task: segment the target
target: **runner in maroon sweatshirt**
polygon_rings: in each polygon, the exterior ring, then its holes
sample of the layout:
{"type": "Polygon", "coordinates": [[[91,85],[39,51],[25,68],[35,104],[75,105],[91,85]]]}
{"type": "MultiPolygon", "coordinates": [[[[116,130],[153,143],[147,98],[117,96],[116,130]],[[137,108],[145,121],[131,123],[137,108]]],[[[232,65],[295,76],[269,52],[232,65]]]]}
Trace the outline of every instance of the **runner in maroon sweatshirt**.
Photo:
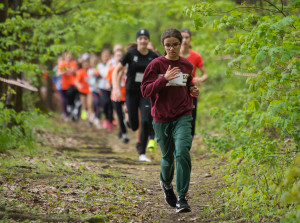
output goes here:
{"type": "Polygon", "coordinates": [[[165,49],[165,56],[154,59],[146,68],[141,85],[141,89],[143,97],[149,97],[151,101],[151,114],[153,117],[153,125],[156,137],[162,151],[161,164],[160,183],[164,193],[166,202],[172,207],[176,207],[176,212],[189,212],[191,209],[185,197],[188,191],[190,181],[191,165],[191,160],[189,151],[192,141],[191,129],[193,102],[191,94],[197,97],[199,93],[198,88],[193,85],[191,74],[193,70],[193,65],[186,59],[179,56],[180,46],[182,42],[182,37],[180,32],[175,29],[168,29],[161,35],[161,41],[165,49]],[[174,156],[176,159],[176,188],[178,195],[178,201],[173,191],[172,182],[174,175],[174,156]]]}

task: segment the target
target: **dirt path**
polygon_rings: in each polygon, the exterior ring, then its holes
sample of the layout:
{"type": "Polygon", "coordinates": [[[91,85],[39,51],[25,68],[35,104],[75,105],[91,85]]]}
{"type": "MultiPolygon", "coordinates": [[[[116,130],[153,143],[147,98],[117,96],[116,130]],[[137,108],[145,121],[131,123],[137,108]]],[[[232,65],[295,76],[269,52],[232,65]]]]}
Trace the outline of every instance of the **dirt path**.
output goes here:
{"type": "MultiPolygon", "coordinates": [[[[34,222],[38,219],[45,222],[129,222],[208,222],[219,221],[211,212],[211,206],[215,201],[214,195],[220,184],[220,176],[215,172],[221,164],[221,160],[206,153],[197,153],[198,148],[202,145],[199,137],[194,138],[192,150],[192,168],[191,183],[188,198],[193,212],[182,214],[176,214],[174,209],[165,204],[162,191],[159,185],[160,157],[159,149],[153,153],[146,153],[153,162],[149,163],[139,162],[135,149],[134,132],[128,132],[131,139],[130,144],[123,144],[117,137],[117,130],[110,134],[105,130],[96,130],[89,127],[87,123],[70,123],[72,129],[50,133],[40,132],[40,143],[46,147],[52,147],[52,149],[43,154],[44,163],[48,163],[44,173],[41,169],[38,158],[28,158],[30,164],[34,164],[30,167],[25,164],[20,168],[16,163],[13,169],[14,174],[10,179],[8,173],[1,173],[0,184],[1,192],[7,199],[0,199],[0,218],[7,218],[11,222],[28,219],[34,222]],[[29,207],[39,207],[38,211],[34,214],[28,210],[20,212],[7,200],[12,199],[11,187],[20,187],[21,182],[24,186],[17,199],[29,207]],[[99,180],[94,180],[93,176],[102,177],[104,187],[100,188],[99,180]],[[59,211],[49,205],[54,194],[54,206],[61,206],[59,211]],[[32,198],[32,190],[39,190],[39,196],[32,198]],[[63,167],[57,167],[57,164],[62,157],[63,167]],[[27,200],[22,192],[29,194],[31,199],[27,200]],[[84,204],[80,199],[81,195],[86,199],[84,204]],[[26,179],[32,175],[34,182],[26,179]],[[101,200],[95,198],[97,194],[101,196],[101,200]],[[71,196],[77,203],[69,200],[71,196]],[[52,216],[48,210],[57,214],[52,216]],[[90,173],[84,180],[84,175],[90,173]],[[53,168],[60,170],[56,173],[53,168]],[[119,186],[125,182],[125,186],[119,186]],[[90,217],[97,213],[96,217],[90,217]],[[98,208],[102,210],[101,214],[98,208]]],[[[61,123],[57,123],[58,128],[61,123]]]]}
{"type": "MultiPolygon", "coordinates": [[[[84,155],[73,154],[75,157],[85,161],[99,162],[104,163],[114,169],[123,173],[134,180],[137,185],[146,185],[145,202],[145,209],[141,210],[141,215],[151,215],[154,222],[202,222],[216,220],[218,219],[204,219],[210,214],[206,214],[205,208],[207,212],[210,204],[213,198],[214,193],[218,187],[219,180],[217,175],[213,174],[219,165],[213,158],[208,158],[205,153],[201,155],[197,153],[197,148],[199,148],[201,141],[199,137],[195,138],[192,149],[192,169],[191,184],[189,192],[189,202],[192,208],[192,212],[185,214],[176,214],[174,209],[165,204],[162,191],[159,184],[160,158],[160,153],[159,149],[154,153],[147,152],[147,156],[153,161],[150,163],[144,163],[138,162],[138,156],[135,149],[134,134],[129,132],[131,140],[129,144],[122,144],[116,136],[116,132],[109,134],[104,130],[105,137],[100,140],[104,143],[99,148],[99,153],[95,155],[95,150],[87,149],[80,150],[84,155]]],[[[93,134],[79,136],[85,142],[92,140],[95,144],[93,145],[99,145],[99,136],[93,134]]],[[[82,132],[82,125],[76,125],[77,131],[82,132]]],[[[88,148],[94,147],[92,144],[88,148]]]]}

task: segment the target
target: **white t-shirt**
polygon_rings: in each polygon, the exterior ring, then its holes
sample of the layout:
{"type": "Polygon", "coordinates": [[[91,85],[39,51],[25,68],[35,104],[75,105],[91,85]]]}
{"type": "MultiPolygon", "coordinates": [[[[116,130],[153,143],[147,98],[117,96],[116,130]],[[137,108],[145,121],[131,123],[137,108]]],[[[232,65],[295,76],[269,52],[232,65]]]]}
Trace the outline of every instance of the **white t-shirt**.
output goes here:
{"type": "Polygon", "coordinates": [[[104,90],[108,90],[110,89],[106,89],[107,85],[107,81],[106,76],[107,72],[105,71],[107,71],[107,67],[106,64],[102,63],[99,63],[97,66],[97,68],[99,72],[100,75],[99,88],[104,90]]]}

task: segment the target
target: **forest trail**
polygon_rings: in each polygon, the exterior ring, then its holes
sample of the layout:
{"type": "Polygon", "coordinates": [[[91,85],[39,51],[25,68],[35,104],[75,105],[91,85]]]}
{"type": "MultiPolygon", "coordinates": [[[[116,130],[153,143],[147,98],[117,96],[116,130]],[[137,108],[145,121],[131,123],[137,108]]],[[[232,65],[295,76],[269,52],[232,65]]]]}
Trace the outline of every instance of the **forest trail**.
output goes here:
{"type": "MultiPolygon", "coordinates": [[[[139,162],[135,147],[134,133],[130,131],[129,136],[131,140],[128,144],[123,144],[117,137],[117,129],[110,134],[104,129],[98,130],[90,128],[86,122],[68,123],[71,127],[64,130],[63,124],[56,120],[56,125],[62,129],[56,132],[39,132],[39,142],[44,148],[49,147],[52,148],[38,157],[23,157],[23,161],[28,161],[32,166],[15,164],[11,169],[12,173],[2,171],[0,181],[0,194],[6,196],[6,200],[2,198],[0,209],[0,218],[12,219],[10,222],[27,219],[34,223],[39,219],[44,222],[174,222],[218,222],[218,218],[211,215],[210,210],[212,204],[217,202],[214,197],[216,190],[221,186],[220,177],[217,172],[223,160],[203,152],[199,154],[197,150],[201,144],[200,136],[195,137],[191,151],[192,161],[192,169],[191,182],[188,197],[192,212],[177,215],[175,209],[170,207],[165,203],[163,193],[159,185],[160,157],[159,147],[154,153],[147,152],[147,156],[153,161],[149,163],[139,162]],[[21,187],[16,196],[9,192],[21,187]],[[11,200],[18,199],[18,206],[13,206],[11,200]],[[17,209],[23,205],[29,208],[22,211],[17,209]],[[41,167],[40,162],[47,163],[47,167],[41,167]],[[8,205],[3,206],[5,200],[8,205]],[[36,212],[32,213],[33,208],[36,212]]],[[[173,184],[175,189],[175,178],[173,184]]]]}

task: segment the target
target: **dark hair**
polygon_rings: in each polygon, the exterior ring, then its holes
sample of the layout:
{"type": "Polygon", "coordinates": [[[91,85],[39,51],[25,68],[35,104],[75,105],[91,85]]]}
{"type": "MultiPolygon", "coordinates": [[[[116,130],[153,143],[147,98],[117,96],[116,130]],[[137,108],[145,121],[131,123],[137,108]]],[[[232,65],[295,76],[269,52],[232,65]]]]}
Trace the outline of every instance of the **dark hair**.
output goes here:
{"type": "Polygon", "coordinates": [[[189,29],[184,28],[179,31],[181,32],[188,33],[190,36],[191,38],[191,33],[189,29]]]}
{"type": "Polygon", "coordinates": [[[84,62],[88,62],[89,64],[89,60],[87,59],[85,60],[77,60],[77,65],[78,69],[79,69],[83,68],[83,64],[84,62]]]}
{"type": "Polygon", "coordinates": [[[135,41],[134,43],[130,43],[125,47],[126,49],[126,51],[128,51],[132,49],[137,49],[137,44],[135,41]]]}
{"type": "Polygon", "coordinates": [[[103,52],[108,51],[111,55],[111,51],[110,48],[106,47],[103,47],[100,52],[100,56],[103,52]]]}
{"type": "Polygon", "coordinates": [[[181,32],[176,29],[172,28],[170,28],[166,30],[161,36],[161,43],[164,44],[164,40],[167,38],[171,38],[172,37],[177,38],[180,42],[181,44],[182,42],[182,37],[181,32]]]}

